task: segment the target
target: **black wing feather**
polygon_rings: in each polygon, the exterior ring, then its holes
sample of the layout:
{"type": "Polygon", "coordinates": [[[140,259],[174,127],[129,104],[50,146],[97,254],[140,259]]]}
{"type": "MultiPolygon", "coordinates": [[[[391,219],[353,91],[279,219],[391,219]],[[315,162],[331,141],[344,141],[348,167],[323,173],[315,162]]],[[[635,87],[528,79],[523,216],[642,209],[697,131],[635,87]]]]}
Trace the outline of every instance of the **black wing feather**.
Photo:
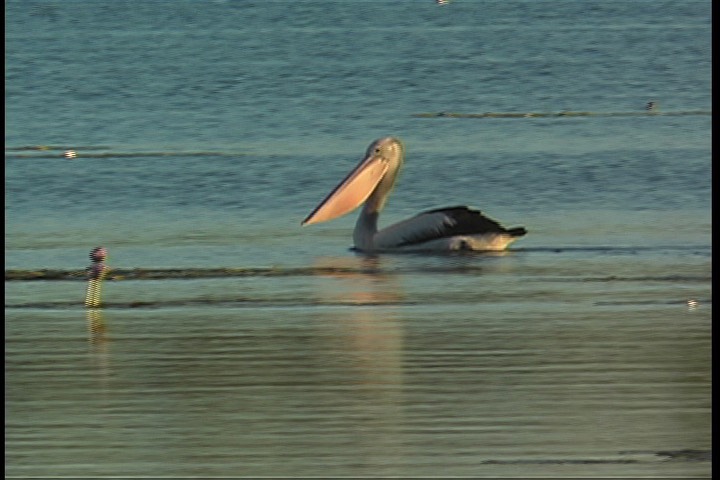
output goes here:
{"type": "Polygon", "coordinates": [[[426,232],[420,237],[407,239],[399,246],[405,246],[425,242],[436,239],[464,235],[499,233],[504,233],[515,237],[524,236],[527,232],[524,227],[519,227],[508,229],[505,228],[496,221],[484,216],[481,211],[468,208],[467,206],[453,206],[425,211],[418,215],[441,213],[452,219],[441,228],[432,232],[426,232]]]}

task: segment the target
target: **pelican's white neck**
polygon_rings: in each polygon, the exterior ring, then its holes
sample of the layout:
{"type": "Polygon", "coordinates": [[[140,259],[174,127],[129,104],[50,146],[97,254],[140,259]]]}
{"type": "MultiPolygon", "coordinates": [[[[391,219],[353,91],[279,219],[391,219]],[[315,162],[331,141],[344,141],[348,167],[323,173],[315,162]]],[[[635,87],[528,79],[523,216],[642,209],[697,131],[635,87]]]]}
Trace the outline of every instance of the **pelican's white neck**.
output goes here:
{"type": "Polygon", "coordinates": [[[355,227],[353,236],[355,247],[364,251],[370,251],[374,249],[374,238],[378,230],[378,220],[380,212],[383,209],[396,180],[399,167],[399,163],[392,166],[365,202],[362,208],[355,227]]]}

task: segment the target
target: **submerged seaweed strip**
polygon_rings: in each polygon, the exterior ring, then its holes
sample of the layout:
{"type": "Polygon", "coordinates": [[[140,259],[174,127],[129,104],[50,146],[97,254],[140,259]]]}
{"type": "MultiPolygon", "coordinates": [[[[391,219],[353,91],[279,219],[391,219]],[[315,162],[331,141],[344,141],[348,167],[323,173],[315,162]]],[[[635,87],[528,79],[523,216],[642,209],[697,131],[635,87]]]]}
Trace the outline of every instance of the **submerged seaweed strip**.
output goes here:
{"type": "Polygon", "coordinates": [[[5,147],[5,151],[51,151],[56,150],[63,151],[69,149],[69,148],[87,150],[107,150],[112,147],[106,146],[76,146],[78,145],[70,146],[46,145],[38,145],[34,146],[30,145],[32,146],[5,147]]]}
{"type": "MultiPolygon", "coordinates": [[[[221,157],[228,156],[235,157],[247,155],[243,153],[233,152],[135,152],[115,152],[93,153],[85,153],[81,147],[74,147],[74,151],[77,155],[73,158],[91,158],[95,159],[114,158],[134,158],[157,157],[221,157]]],[[[55,159],[62,156],[56,153],[32,154],[6,154],[6,157],[17,158],[50,159],[55,159]]],[[[25,151],[32,149],[26,148],[21,149],[25,151]]]]}
{"type": "MultiPolygon", "coordinates": [[[[483,270],[478,266],[448,266],[446,267],[427,267],[419,269],[383,271],[378,269],[333,267],[257,268],[188,268],[166,269],[114,269],[104,276],[104,280],[149,280],[172,279],[185,280],[209,278],[250,277],[273,277],[312,276],[353,274],[370,275],[417,273],[481,274],[483,270]]],[[[701,282],[712,281],[712,276],[667,275],[669,276],[623,276],[542,278],[543,281],[564,282],[663,282],[701,282]]],[[[85,280],[87,271],[80,270],[5,270],[5,281],[70,281],[85,280]]]]}
{"type": "MultiPolygon", "coordinates": [[[[102,302],[102,309],[153,309],[173,307],[199,307],[210,306],[264,308],[327,307],[396,307],[426,305],[439,305],[450,304],[454,305],[467,304],[477,305],[478,298],[435,297],[422,296],[418,298],[390,299],[375,299],[371,298],[355,299],[328,299],[308,297],[307,296],[294,298],[282,297],[263,298],[259,297],[231,296],[216,298],[177,298],[123,302],[102,302]]],[[[623,301],[603,301],[595,302],[591,305],[598,307],[657,306],[674,306],[687,305],[689,311],[698,307],[691,307],[686,299],[680,298],[667,299],[623,301]]],[[[21,303],[17,304],[5,303],[5,309],[76,309],[79,305],[74,301],[66,302],[51,301],[45,302],[21,303]]],[[[712,298],[700,298],[694,301],[699,305],[712,306],[712,298]]],[[[518,294],[504,301],[510,301],[514,299],[521,301],[525,296],[518,294]]],[[[100,304],[96,307],[88,308],[88,312],[99,312],[100,304]]]]}
{"type": "Polygon", "coordinates": [[[601,112],[579,111],[543,112],[514,112],[509,113],[497,112],[475,113],[445,112],[436,112],[412,114],[413,117],[420,118],[525,118],[548,117],[585,117],[589,116],[604,117],[643,116],[677,116],[700,115],[712,115],[712,111],[698,110],[693,111],[681,111],[669,112],[649,111],[627,112],[601,112]]]}
{"type": "MultiPolygon", "coordinates": [[[[111,309],[153,309],[173,307],[199,307],[211,305],[216,306],[245,307],[292,307],[315,306],[348,307],[407,306],[419,305],[417,301],[367,300],[350,301],[346,300],[326,300],[309,298],[287,299],[264,299],[240,297],[236,298],[187,298],[150,301],[116,302],[102,302],[102,310],[111,309]]],[[[5,304],[5,309],[74,309],[78,307],[77,302],[37,302],[39,303],[15,304],[5,304]]],[[[100,311],[96,308],[88,308],[88,311],[100,311]]]]}
{"type": "MultiPolygon", "coordinates": [[[[114,269],[104,279],[109,280],[142,280],[165,279],[192,279],[222,277],[284,276],[294,276],[348,273],[367,273],[367,270],[334,267],[278,268],[211,268],[195,269],[191,268],[185,269],[114,269]]],[[[85,271],[63,270],[5,270],[5,281],[52,280],[75,280],[84,279],[85,271]]]]}
{"type": "Polygon", "coordinates": [[[199,151],[201,152],[129,152],[127,153],[113,152],[77,155],[88,158],[124,158],[147,157],[166,157],[170,156],[179,157],[216,156],[238,156],[243,155],[242,153],[232,152],[213,152],[211,151],[205,152],[199,151]]]}
{"type": "MultiPolygon", "coordinates": [[[[367,275],[388,273],[376,269],[331,267],[307,267],[285,268],[265,267],[267,268],[189,268],[167,269],[114,269],[103,278],[107,280],[137,280],[182,279],[220,278],[235,277],[257,277],[261,276],[270,277],[350,274],[363,274],[367,275]]],[[[85,272],[73,270],[5,270],[5,281],[30,281],[34,280],[53,281],[81,280],[85,278],[85,272]]],[[[481,273],[481,267],[463,267],[451,266],[446,268],[435,268],[423,269],[424,272],[449,273],[481,273]]]]}
{"type": "Polygon", "coordinates": [[[234,157],[246,155],[246,153],[236,152],[210,151],[121,151],[113,151],[113,147],[109,146],[93,145],[23,145],[25,146],[5,147],[6,157],[13,158],[54,159],[61,157],[67,157],[67,152],[71,150],[74,154],[73,158],[91,158],[95,159],[112,158],[172,157],[205,157],[230,156],[234,157]]]}

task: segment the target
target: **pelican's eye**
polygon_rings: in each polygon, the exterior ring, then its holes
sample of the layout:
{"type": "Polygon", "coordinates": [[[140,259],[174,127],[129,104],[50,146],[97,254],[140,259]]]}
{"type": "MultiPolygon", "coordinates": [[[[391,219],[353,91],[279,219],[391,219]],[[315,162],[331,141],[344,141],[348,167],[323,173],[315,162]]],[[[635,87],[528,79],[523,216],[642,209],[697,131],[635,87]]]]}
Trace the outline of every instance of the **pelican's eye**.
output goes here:
{"type": "Polygon", "coordinates": [[[387,164],[389,161],[389,159],[388,158],[380,148],[379,148],[375,150],[375,156],[382,162],[387,164]]]}

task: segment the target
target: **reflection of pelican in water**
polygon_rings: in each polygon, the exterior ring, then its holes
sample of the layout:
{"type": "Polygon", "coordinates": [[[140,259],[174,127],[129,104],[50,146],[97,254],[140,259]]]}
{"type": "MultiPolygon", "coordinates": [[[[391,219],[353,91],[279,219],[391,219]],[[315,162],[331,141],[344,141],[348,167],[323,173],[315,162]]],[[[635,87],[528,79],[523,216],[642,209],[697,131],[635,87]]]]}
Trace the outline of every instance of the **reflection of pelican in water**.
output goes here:
{"type": "Polygon", "coordinates": [[[402,354],[403,334],[402,323],[397,319],[396,307],[404,299],[399,287],[392,276],[379,271],[379,257],[365,257],[358,259],[333,258],[325,260],[335,266],[344,262],[355,268],[359,259],[363,272],[340,272],[327,275],[329,282],[323,282],[323,288],[318,292],[323,303],[336,304],[342,308],[341,313],[330,322],[332,329],[326,330],[333,340],[342,344],[340,351],[352,353],[356,380],[363,384],[385,385],[389,384],[398,385],[402,383],[402,369],[400,359],[402,354]]]}
{"type": "Polygon", "coordinates": [[[323,308],[316,313],[317,344],[312,351],[324,352],[325,380],[337,397],[331,397],[333,408],[326,413],[334,420],[332,426],[342,431],[347,443],[346,449],[358,466],[380,476],[395,474],[396,465],[405,465],[406,445],[402,442],[406,419],[404,409],[404,329],[401,305],[404,299],[399,279],[380,264],[386,257],[360,256],[318,258],[315,266],[322,270],[327,264],[340,269],[313,277],[314,292],[323,308]],[[343,387],[337,390],[336,382],[343,387]]]}
{"type": "Polygon", "coordinates": [[[338,185],[301,224],[306,225],[332,220],[348,213],[364,203],[354,231],[354,241],[356,249],[367,252],[388,251],[430,251],[475,250],[496,251],[503,250],[516,239],[526,234],[525,227],[506,229],[497,222],[485,216],[479,211],[463,206],[450,207],[427,211],[378,231],[377,225],[378,217],[394,185],[404,159],[404,147],[397,138],[386,137],[372,142],[367,151],[365,157],[345,179],[338,185]]]}
{"type": "Polygon", "coordinates": [[[327,288],[321,292],[322,300],[334,303],[357,305],[392,305],[402,301],[402,296],[399,292],[396,283],[390,283],[391,277],[380,269],[380,258],[376,256],[360,256],[353,258],[341,257],[321,258],[316,261],[315,268],[322,270],[328,267],[332,268],[331,273],[320,275],[334,280],[327,288]]]}

